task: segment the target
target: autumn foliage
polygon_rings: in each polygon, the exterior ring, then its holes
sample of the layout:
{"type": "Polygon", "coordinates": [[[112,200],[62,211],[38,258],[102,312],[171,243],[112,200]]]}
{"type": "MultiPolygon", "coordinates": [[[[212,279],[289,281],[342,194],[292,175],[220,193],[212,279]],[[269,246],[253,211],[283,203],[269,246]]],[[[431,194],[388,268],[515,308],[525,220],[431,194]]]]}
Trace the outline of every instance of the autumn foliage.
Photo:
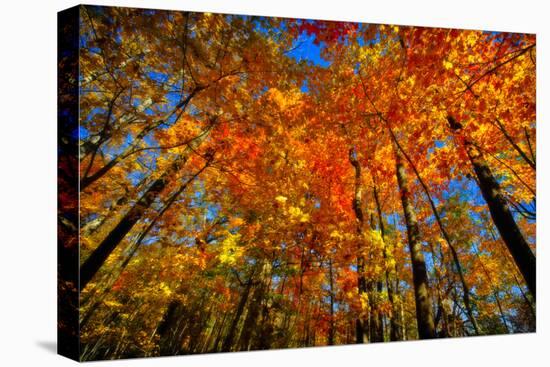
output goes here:
{"type": "Polygon", "coordinates": [[[535,331],[536,119],[536,42],[535,35],[388,25],[379,25],[87,6],[80,8],[79,142],[80,190],[80,303],[81,359],[87,360],[392,341],[527,332],[535,331]],[[307,50],[319,50],[323,64],[308,56],[307,50]]]}

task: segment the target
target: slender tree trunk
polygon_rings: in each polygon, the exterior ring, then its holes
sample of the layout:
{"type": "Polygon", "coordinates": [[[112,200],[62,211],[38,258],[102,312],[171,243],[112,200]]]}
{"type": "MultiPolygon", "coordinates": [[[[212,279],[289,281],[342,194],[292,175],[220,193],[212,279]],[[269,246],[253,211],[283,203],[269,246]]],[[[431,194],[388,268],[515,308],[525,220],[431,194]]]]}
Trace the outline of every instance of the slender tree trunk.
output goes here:
{"type": "Polygon", "coordinates": [[[416,311],[419,339],[426,339],[435,338],[434,322],[430,303],[429,290],[426,266],[421,246],[420,235],[416,215],[410,200],[411,194],[407,180],[405,168],[402,162],[400,153],[396,150],[396,171],[407,230],[412,266],[416,308],[416,311]]]}
{"type": "Polygon", "coordinates": [[[209,349],[215,331],[220,329],[222,328],[224,319],[221,319],[221,326],[220,323],[220,318],[215,316],[214,317],[214,321],[212,325],[209,329],[210,329],[201,346],[199,350],[199,353],[206,353],[209,349]]]}
{"type": "MultiPolygon", "coordinates": [[[[260,326],[255,339],[254,341],[253,339],[251,348],[255,350],[267,350],[271,348],[273,336],[273,324],[271,320],[270,313],[271,308],[268,302],[263,302],[261,317],[259,324],[260,326]]],[[[271,277],[268,287],[267,285],[267,290],[271,289],[271,277]]]]}
{"type": "MultiPolygon", "coordinates": [[[[203,312],[205,305],[209,298],[203,292],[198,299],[187,306],[178,300],[172,300],[169,305],[157,329],[157,334],[160,338],[159,345],[161,355],[175,355],[183,353],[188,354],[193,353],[195,347],[198,342],[203,329],[210,316],[211,308],[203,312]],[[182,342],[187,339],[189,341],[184,349],[182,342]]],[[[183,284],[179,288],[178,293],[182,293],[183,284]]]]}
{"type": "Polygon", "coordinates": [[[383,290],[383,283],[381,280],[377,280],[375,286],[376,284],[376,296],[374,297],[375,301],[375,308],[374,317],[373,324],[374,322],[373,333],[373,337],[370,342],[384,342],[384,321],[383,316],[380,309],[380,296],[383,290]]]}
{"type": "Polygon", "coordinates": [[[439,228],[444,238],[450,249],[454,265],[459,276],[463,290],[463,299],[468,318],[473,326],[476,335],[480,335],[481,331],[473,312],[470,300],[470,290],[466,282],[458,255],[449,235],[442,222],[441,218],[430,193],[429,189],[420,175],[414,163],[400,144],[396,136],[391,128],[388,128],[395,144],[410,165],[426,195],[439,228]]]}
{"type": "MultiPolygon", "coordinates": [[[[390,340],[393,341],[403,340],[403,334],[399,311],[396,306],[391,274],[391,273],[386,266],[385,276],[387,292],[388,292],[388,299],[390,303],[392,312],[390,319],[390,340]]],[[[380,231],[384,245],[383,254],[384,260],[386,263],[388,255],[387,254],[388,250],[385,235],[385,229],[379,197],[376,183],[374,183],[373,190],[373,194],[376,206],[380,231]]]]}
{"type": "MultiPolygon", "coordinates": [[[[370,312],[369,335],[369,342],[373,343],[376,342],[384,342],[384,332],[382,316],[380,311],[379,302],[380,302],[379,297],[382,291],[383,286],[381,280],[370,281],[367,287],[369,294],[370,312]]],[[[376,223],[375,225],[374,215],[371,215],[370,221],[372,230],[376,230],[376,223]]],[[[383,249],[383,258],[385,258],[385,254],[383,249]]]]}
{"type": "Polygon", "coordinates": [[[216,352],[218,351],[218,347],[221,341],[222,337],[222,333],[225,327],[226,322],[228,313],[229,312],[225,312],[220,324],[220,326],[218,327],[215,339],[211,349],[209,350],[212,352],[216,352]]]}
{"type": "Polygon", "coordinates": [[[502,323],[505,328],[506,332],[509,333],[511,332],[507,322],[506,317],[503,310],[501,305],[500,298],[497,291],[495,290],[494,289],[493,293],[495,300],[496,301],[502,323]]]}
{"type": "Polygon", "coordinates": [[[516,151],[529,166],[534,170],[536,170],[536,166],[535,161],[530,159],[524,151],[516,144],[503,125],[501,121],[498,118],[494,120],[496,124],[499,129],[503,134],[508,141],[516,151]]]}
{"type": "Polygon", "coordinates": [[[188,340],[187,348],[181,351],[185,354],[194,354],[198,352],[197,349],[200,345],[203,333],[211,316],[213,305],[214,304],[209,302],[210,298],[206,295],[203,295],[199,304],[194,307],[193,312],[186,321],[190,326],[190,331],[186,334],[188,338],[183,335],[181,335],[178,342],[181,345],[182,340],[188,340]],[[210,305],[207,310],[204,310],[208,301],[210,305]]]}
{"type": "Polygon", "coordinates": [[[330,315],[330,319],[327,345],[334,345],[335,340],[335,336],[334,313],[334,286],[332,256],[329,260],[329,283],[330,311],[329,309],[330,315]]]}
{"type": "Polygon", "coordinates": [[[257,328],[257,321],[260,314],[261,307],[261,303],[263,299],[264,293],[264,288],[262,284],[259,284],[255,289],[252,296],[244,322],[242,328],[241,333],[238,344],[239,345],[238,350],[241,351],[248,351],[250,347],[251,340],[257,328]]]}
{"type": "Polygon", "coordinates": [[[238,305],[235,314],[223,343],[221,351],[223,352],[227,352],[231,351],[236,333],[238,325],[248,300],[249,294],[253,284],[254,271],[253,271],[245,285],[238,305]]]}
{"type": "MultiPolygon", "coordinates": [[[[351,148],[349,151],[349,158],[350,162],[354,168],[355,174],[355,189],[352,204],[356,218],[357,226],[357,233],[362,235],[364,220],[363,212],[361,208],[362,200],[361,168],[357,158],[355,149],[351,148]]],[[[360,297],[367,292],[367,282],[364,275],[365,260],[361,252],[362,248],[362,243],[358,243],[357,269],[358,277],[358,293],[360,297]]],[[[365,339],[365,335],[367,330],[367,322],[359,315],[356,321],[356,343],[363,343],[365,339]]]]}
{"type": "Polygon", "coordinates": [[[181,320],[186,311],[184,305],[178,300],[172,300],[169,304],[157,329],[157,333],[160,337],[159,344],[161,356],[174,355],[178,353],[180,348],[178,335],[182,332],[181,328],[184,326],[181,320]]]}
{"type": "MultiPolygon", "coordinates": [[[[442,337],[450,337],[448,314],[444,306],[444,297],[441,291],[441,288],[443,284],[443,278],[439,269],[435,264],[436,254],[433,244],[429,242],[430,249],[434,263],[435,276],[437,282],[436,287],[436,291],[438,307],[438,314],[440,314],[443,321],[442,324],[443,324],[441,334],[442,337]]],[[[440,266],[443,266],[445,260],[442,251],[441,253],[441,259],[440,266]]],[[[437,319],[434,326],[437,331],[437,319]]]]}
{"type": "Polygon", "coordinates": [[[403,301],[401,301],[400,304],[400,319],[402,320],[403,336],[403,340],[408,340],[407,327],[406,321],[405,318],[404,308],[403,301]]]}
{"type": "Polygon", "coordinates": [[[260,314],[261,306],[267,286],[266,281],[271,276],[271,266],[267,261],[263,260],[262,268],[259,277],[258,283],[253,293],[248,309],[239,340],[239,351],[247,351],[249,350],[252,338],[256,333],[259,328],[257,325],[258,317],[260,314]]]}

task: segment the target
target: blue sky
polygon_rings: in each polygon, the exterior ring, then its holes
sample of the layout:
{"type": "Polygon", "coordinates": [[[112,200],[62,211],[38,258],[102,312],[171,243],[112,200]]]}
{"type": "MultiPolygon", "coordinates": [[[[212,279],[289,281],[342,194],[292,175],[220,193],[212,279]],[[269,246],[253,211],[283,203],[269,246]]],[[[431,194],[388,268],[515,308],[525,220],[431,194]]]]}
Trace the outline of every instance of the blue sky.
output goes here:
{"type": "Polygon", "coordinates": [[[315,39],[315,35],[307,35],[303,32],[299,37],[294,46],[295,48],[291,51],[286,54],[291,57],[297,60],[297,61],[306,60],[317,66],[326,67],[330,66],[330,62],[322,58],[320,52],[321,54],[322,42],[319,46],[314,43],[315,39]]]}

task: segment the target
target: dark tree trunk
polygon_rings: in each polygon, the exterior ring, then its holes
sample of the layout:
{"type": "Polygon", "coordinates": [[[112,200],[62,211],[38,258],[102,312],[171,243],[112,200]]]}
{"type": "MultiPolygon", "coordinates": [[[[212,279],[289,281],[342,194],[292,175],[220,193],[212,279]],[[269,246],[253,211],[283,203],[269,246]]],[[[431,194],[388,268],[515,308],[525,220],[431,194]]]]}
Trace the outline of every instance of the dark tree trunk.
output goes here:
{"type": "Polygon", "coordinates": [[[251,342],[253,336],[258,328],[257,325],[257,321],[260,314],[261,306],[262,301],[264,296],[264,286],[261,282],[256,288],[253,294],[249,305],[247,314],[245,319],[243,325],[241,333],[239,340],[239,351],[249,351],[251,342]]]}
{"type": "Polygon", "coordinates": [[[407,153],[400,144],[392,129],[390,127],[389,131],[392,138],[400,152],[401,152],[410,165],[426,195],[437,223],[444,238],[450,249],[454,264],[463,288],[463,299],[468,318],[472,324],[476,335],[480,335],[481,331],[479,326],[472,310],[472,306],[470,300],[470,291],[465,279],[460,261],[457,253],[448,233],[443,224],[441,218],[433,200],[427,185],[425,183],[417,169],[416,166],[407,153]]]}
{"type": "Polygon", "coordinates": [[[466,147],[468,155],[471,161],[478,180],[479,186],[484,198],[488,205],[494,223],[520,271],[532,295],[536,300],[536,258],[522,234],[511,213],[501,192],[500,186],[494,177],[488,165],[480,151],[470,142],[466,140],[466,147]]]}
{"type": "MultiPolygon", "coordinates": [[[[198,305],[198,307],[194,307],[193,313],[187,321],[190,325],[190,330],[186,335],[188,335],[188,343],[187,348],[182,351],[186,354],[194,354],[201,352],[198,349],[201,344],[203,333],[207,327],[207,324],[211,317],[213,305],[211,305],[205,313],[206,302],[210,299],[205,295],[203,295],[201,301],[198,305]]],[[[181,344],[182,340],[186,339],[185,335],[180,335],[179,338],[179,344],[181,344]]]]}
{"type": "MultiPolygon", "coordinates": [[[[208,301],[208,297],[203,293],[197,301],[187,306],[178,300],[172,300],[166,310],[156,332],[160,336],[159,345],[161,355],[191,354],[195,352],[195,348],[199,342],[200,336],[210,317],[211,308],[204,312],[205,303],[208,301]],[[183,348],[183,341],[187,339],[188,341],[186,348],[183,348]]],[[[184,293],[185,291],[183,283],[179,288],[178,293],[184,293]]]]}
{"type": "MultiPolygon", "coordinates": [[[[491,170],[481,151],[477,147],[471,139],[465,138],[464,142],[467,154],[471,162],[477,177],[478,184],[484,198],[487,203],[492,219],[521,273],[532,295],[536,300],[536,258],[516,223],[512,214],[501,191],[500,185],[493,175],[491,170]]],[[[448,116],[448,120],[450,127],[457,126],[456,120],[452,117],[448,116]]]]}
{"type": "MultiPolygon", "coordinates": [[[[364,216],[361,208],[362,200],[361,168],[357,158],[356,152],[352,147],[349,151],[349,158],[350,162],[354,168],[355,174],[355,189],[352,204],[356,218],[357,224],[357,233],[361,234],[363,230],[364,216]]],[[[357,267],[358,279],[358,292],[360,296],[367,292],[367,282],[364,275],[364,271],[365,261],[363,256],[361,253],[362,245],[360,242],[358,245],[357,267]]],[[[359,315],[356,321],[356,343],[363,343],[365,339],[365,334],[368,329],[368,323],[359,315]]]]}
{"type": "Polygon", "coordinates": [[[184,306],[179,300],[172,300],[169,305],[158,327],[157,332],[160,338],[159,342],[160,352],[161,356],[173,355],[178,354],[181,346],[179,342],[181,341],[178,336],[180,333],[183,326],[181,320],[182,316],[185,312],[184,306]]]}
{"type": "MultiPolygon", "coordinates": [[[[514,264],[514,262],[509,253],[505,253],[504,255],[511,267],[511,272],[514,278],[516,284],[524,300],[530,311],[533,321],[537,320],[536,319],[536,315],[535,308],[533,304],[525,292],[522,285],[519,280],[515,273],[517,271],[517,267],[514,264]]],[[[491,226],[486,226],[486,228],[491,234],[492,238],[496,241],[498,238],[496,234],[491,226]]]]}
{"type": "Polygon", "coordinates": [[[371,281],[367,286],[368,291],[369,295],[370,311],[369,334],[369,343],[384,342],[384,332],[383,325],[378,303],[379,301],[376,296],[376,295],[381,293],[382,289],[382,283],[379,281],[371,281]]]}
{"type": "Polygon", "coordinates": [[[258,325],[258,320],[265,295],[270,283],[271,275],[271,263],[265,260],[262,260],[261,265],[261,271],[257,285],[253,293],[252,298],[249,304],[247,315],[244,322],[239,340],[239,350],[246,351],[250,349],[253,337],[257,338],[264,325],[258,325]]]}
{"type": "Polygon", "coordinates": [[[239,322],[245,308],[253,282],[253,273],[248,280],[243,291],[233,319],[230,326],[227,334],[222,345],[221,352],[227,352],[231,351],[239,322]]]}
{"type": "Polygon", "coordinates": [[[271,348],[273,337],[273,325],[270,319],[270,307],[267,302],[264,302],[262,309],[262,311],[259,331],[256,338],[253,342],[251,347],[255,350],[266,350],[271,348]]]}
{"type": "Polygon", "coordinates": [[[221,321],[220,326],[216,329],[217,331],[215,339],[211,349],[209,350],[212,352],[216,352],[218,351],[218,347],[221,341],[223,331],[225,326],[228,313],[226,312],[223,317],[221,321]]]}
{"type": "MultiPolygon", "coordinates": [[[[80,279],[81,289],[85,288],[89,281],[91,280],[108,257],[126,235],[139,220],[155,199],[167,185],[168,179],[168,171],[155,181],[154,181],[142,196],[114,228],[90,255],[82,265],[80,271],[80,279]]],[[[178,160],[170,171],[176,172],[182,162],[178,160]]]]}
{"type": "Polygon", "coordinates": [[[416,308],[416,311],[419,339],[429,339],[435,337],[434,323],[430,301],[429,290],[426,266],[421,246],[419,229],[415,213],[410,199],[411,195],[405,169],[401,159],[400,153],[396,149],[396,171],[407,230],[412,266],[416,308]]]}

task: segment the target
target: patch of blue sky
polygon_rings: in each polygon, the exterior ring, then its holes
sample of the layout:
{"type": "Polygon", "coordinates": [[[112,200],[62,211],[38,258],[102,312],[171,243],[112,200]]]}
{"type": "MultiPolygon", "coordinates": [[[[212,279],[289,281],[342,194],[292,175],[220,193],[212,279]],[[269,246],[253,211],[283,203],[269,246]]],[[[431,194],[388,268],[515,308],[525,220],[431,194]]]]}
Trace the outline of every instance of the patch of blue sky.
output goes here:
{"type": "Polygon", "coordinates": [[[145,178],[146,174],[142,171],[135,170],[128,173],[127,176],[130,180],[133,186],[137,186],[139,182],[140,182],[145,178]]]}
{"type": "Polygon", "coordinates": [[[160,83],[164,83],[168,81],[169,79],[168,75],[167,74],[151,70],[150,70],[145,73],[147,76],[149,78],[160,83]]]}
{"type": "Polygon", "coordinates": [[[114,35],[114,39],[117,44],[122,44],[122,39],[121,35],[122,29],[121,27],[118,27],[114,35]]]}
{"type": "MultiPolygon", "coordinates": [[[[447,189],[443,191],[442,197],[445,201],[449,199],[456,194],[460,195],[461,201],[467,201],[474,205],[484,205],[485,202],[477,185],[474,180],[469,179],[465,177],[455,178],[451,180],[447,189]]],[[[440,203],[435,198],[436,204],[440,203]]]]}
{"type": "Polygon", "coordinates": [[[89,137],[89,132],[86,128],[81,125],[79,125],[78,136],[79,134],[80,139],[88,139],[89,137]]]}
{"type": "Polygon", "coordinates": [[[440,149],[446,146],[446,141],[439,140],[435,140],[434,145],[428,148],[428,150],[426,155],[427,159],[431,159],[430,158],[436,151],[436,149],[440,149]]]}
{"type": "Polygon", "coordinates": [[[321,51],[325,46],[323,42],[321,42],[318,44],[315,43],[315,35],[308,35],[304,32],[299,35],[298,39],[294,41],[294,43],[291,49],[287,54],[290,57],[294,59],[299,62],[304,60],[309,63],[316,66],[327,68],[331,65],[331,62],[325,59],[321,55],[321,51]]]}
{"type": "Polygon", "coordinates": [[[424,252],[424,256],[426,265],[428,269],[434,269],[435,267],[435,260],[431,252],[427,251],[429,252],[424,252]]]}
{"type": "Polygon", "coordinates": [[[101,107],[93,107],[84,119],[84,122],[87,123],[87,124],[91,122],[92,118],[93,118],[98,114],[106,114],[107,110],[105,108],[101,107]]]}
{"type": "Polygon", "coordinates": [[[438,148],[442,148],[446,145],[445,141],[437,140],[435,140],[435,147],[438,148]]]}
{"type": "Polygon", "coordinates": [[[400,215],[397,213],[392,213],[385,216],[387,220],[388,223],[399,230],[400,231],[405,231],[406,229],[407,228],[403,225],[401,223],[400,215]]]}

